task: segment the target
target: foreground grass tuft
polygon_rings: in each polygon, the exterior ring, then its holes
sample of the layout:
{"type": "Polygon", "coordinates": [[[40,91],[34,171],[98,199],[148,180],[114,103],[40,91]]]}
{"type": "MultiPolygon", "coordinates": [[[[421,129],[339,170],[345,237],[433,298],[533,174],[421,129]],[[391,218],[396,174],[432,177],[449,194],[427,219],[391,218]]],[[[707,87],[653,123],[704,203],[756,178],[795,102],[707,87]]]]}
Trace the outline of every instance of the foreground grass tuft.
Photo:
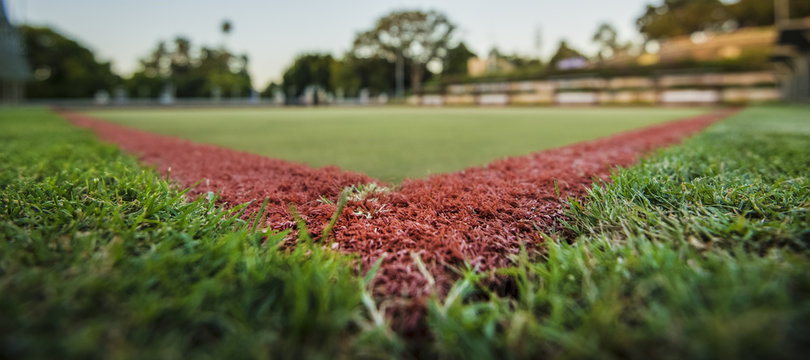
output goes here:
{"type": "Polygon", "coordinates": [[[352,356],[391,352],[394,344],[379,326],[372,323],[363,306],[364,281],[356,276],[354,261],[308,243],[290,252],[277,249],[285,233],[263,234],[235,216],[241,207],[226,211],[215,206],[211,195],[189,202],[167,182],[110,146],[99,144],[90,133],[73,128],[53,114],[38,108],[0,111],[0,265],[0,357],[73,358],[121,357],[152,358],[207,357],[218,358],[332,358],[336,354],[352,356]]]}
{"type": "Polygon", "coordinates": [[[613,234],[613,238],[622,239],[622,234],[635,235],[643,234],[653,239],[667,242],[684,241],[700,249],[719,248],[730,250],[741,246],[746,251],[763,254],[772,249],[780,248],[810,255],[810,129],[810,109],[796,108],[754,108],[716,126],[684,146],[665,152],[658,157],[629,169],[620,170],[613,178],[613,184],[594,187],[584,204],[573,201],[572,217],[576,219],[573,228],[579,234],[613,234]]]}
{"type": "Polygon", "coordinates": [[[685,144],[661,152],[637,166],[616,171],[612,183],[594,186],[587,199],[571,202],[569,228],[578,235],[576,241],[549,241],[547,258],[536,261],[520,258],[516,267],[499,271],[514,281],[514,296],[500,297],[479,286],[478,275],[470,274],[453,289],[460,295],[432,303],[429,321],[437,342],[434,351],[447,357],[468,358],[787,358],[802,358],[810,349],[810,266],[808,244],[810,233],[810,109],[795,107],[752,108],[715,126],[685,144]]]}

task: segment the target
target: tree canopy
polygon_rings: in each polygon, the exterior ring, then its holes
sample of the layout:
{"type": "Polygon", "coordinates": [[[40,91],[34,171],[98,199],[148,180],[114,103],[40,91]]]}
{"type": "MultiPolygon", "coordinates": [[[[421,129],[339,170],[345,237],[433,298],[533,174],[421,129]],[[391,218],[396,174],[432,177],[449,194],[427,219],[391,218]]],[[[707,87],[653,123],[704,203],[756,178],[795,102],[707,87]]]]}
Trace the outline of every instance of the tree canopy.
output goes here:
{"type": "MultiPolygon", "coordinates": [[[[717,0],[662,0],[655,4],[648,4],[644,13],[637,21],[638,30],[649,39],[663,39],[676,36],[685,35],[700,31],[713,30],[719,30],[731,27],[765,26],[774,24],[774,0],[738,0],[734,2],[717,0]]],[[[789,0],[791,18],[797,18],[810,16],[810,0],[789,0]]]]}
{"type": "Polygon", "coordinates": [[[396,87],[394,70],[388,60],[378,56],[363,58],[356,57],[351,53],[347,53],[342,60],[336,60],[333,65],[332,78],[332,85],[334,89],[342,91],[345,96],[356,97],[362,89],[367,89],[371,94],[392,93],[396,87]]]}
{"type": "Polygon", "coordinates": [[[173,86],[178,97],[207,97],[218,94],[235,97],[247,95],[251,90],[250,77],[247,70],[248,59],[246,55],[235,55],[223,48],[217,49],[206,47],[195,49],[192,45],[190,40],[184,37],[176,37],[172,44],[168,45],[164,42],[159,42],[151,54],[140,60],[141,69],[133,74],[127,81],[127,86],[131,93],[138,97],[156,97],[168,85],[173,86]]]}
{"type": "Polygon", "coordinates": [[[597,54],[597,59],[604,59],[609,58],[623,51],[626,51],[630,46],[630,44],[620,42],[618,38],[618,33],[612,25],[608,23],[601,23],[598,27],[591,40],[599,46],[597,54]]]}
{"type": "Polygon", "coordinates": [[[440,61],[447,55],[456,27],[444,14],[434,11],[425,12],[421,11],[396,11],[378,20],[374,28],[365,32],[358,34],[354,42],[353,52],[358,58],[377,56],[385,58],[394,63],[396,68],[397,94],[401,95],[404,85],[404,66],[407,61],[411,71],[411,82],[413,93],[421,93],[421,85],[426,69],[427,64],[436,60],[440,61]]]}
{"type": "Polygon", "coordinates": [[[476,57],[476,54],[467,48],[466,44],[463,41],[454,47],[447,50],[447,54],[443,60],[442,74],[453,75],[466,75],[468,71],[468,59],[476,57]]]}
{"type": "Polygon", "coordinates": [[[301,55],[296,58],[291,66],[286,69],[283,76],[282,90],[289,100],[290,99],[301,96],[308,86],[316,86],[328,91],[332,92],[332,71],[335,61],[330,54],[323,54],[313,53],[301,55]]]}
{"type": "MultiPolygon", "coordinates": [[[[394,78],[394,70],[387,59],[377,56],[360,58],[349,52],[341,59],[335,59],[330,54],[314,53],[299,55],[283,74],[283,82],[280,88],[287,97],[291,100],[302,95],[307,87],[316,86],[328,91],[336,93],[341,92],[344,96],[357,97],[363,89],[368,90],[371,95],[393,92],[395,85],[394,78]]],[[[408,68],[405,75],[409,74],[408,68]]]]}
{"type": "Polygon", "coordinates": [[[90,98],[98,91],[104,91],[111,92],[116,85],[120,83],[120,78],[112,72],[110,63],[98,61],[90,50],[77,42],[47,27],[40,27],[22,26],[20,29],[23,37],[30,65],[34,72],[34,80],[28,83],[26,91],[28,97],[35,98],[90,98]]]}
{"type": "MultiPolygon", "coordinates": [[[[727,5],[729,15],[740,27],[753,26],[765,26],[774,24],[775,17],[774,0],[737,0],[739,1],[727,5]]],[[[789,10],[791,18],[801,18],[810,16],[810,1],[806,0],[788,0],[789,10]]]]}
{"type": "Polygon", "coordinates": [[[556,68],[560,61],[571,58],[577,58],[579,57],[584,58],[584,55],[580,52],[574,49],[568,45],[567,41],[563,40],[559,43],[558,49],[549,61],[550,68],[556,68]]]}

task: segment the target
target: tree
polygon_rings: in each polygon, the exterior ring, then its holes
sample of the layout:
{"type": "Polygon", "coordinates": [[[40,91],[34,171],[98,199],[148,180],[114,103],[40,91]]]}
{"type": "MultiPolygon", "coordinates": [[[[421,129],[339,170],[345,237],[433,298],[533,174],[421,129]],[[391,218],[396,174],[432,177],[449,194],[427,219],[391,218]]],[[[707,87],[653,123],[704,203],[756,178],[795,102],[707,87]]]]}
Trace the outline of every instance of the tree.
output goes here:
{"type": "Polygon", "coordinates": [[[248,70],[249,59],[246,54],[240,55],[236,55],[231,53],[225,49],[216,49],[203,47],[198,58],[193,63],[199,64],[192,69],[191,76],[191,81],[197,81],[201,86],[197,85],[196,96],[210,96],[217,90],[232,97],[237,97],[245,95],[252,91],[251,80],[248,70]]]}
{"type": "Polygon", "coordinates": [[[116,85],[120,83],[120,77],[112,72],[110,62],[99,62],[91,51],[77,42],[62,35],[47,27],[39,27],[21,26],[21,31],[30,66],[34,71],[34,81],[28,82],[26,92],[28,97],[35,98],[90,98],[99,90],[111,92],[116,85]]]}
{"type": "Polygon", "coordinates": [[[618,40],[618,34],[615,28],[610,23],[601,23],[591,39],[600,47],[597,53],[597,58],[600,60],[606,59],[621,53],[626,52],[631,48],[632,44],[628,42],[627,43],[623,43],[618,40]]]}
{"type": "MultiPolygon", "coordinates": [[[[774,0],[740,0],[736,2],[727,4],[729,18],[737,23],[740,27],[773,25],[775,20],[774,9],[774,0]]],[[[794,0],[789,2],[789,9],[791,18],[801,18],[810,16],[810,1],[804,0],[794,0]]]]}
{"type": "Polygon", "coordinates": [[[460,42],[458,45],[448,50],[443,65],[442,74],[455,75],[462,75],[467,74],[468,70],[467,65],[470,58],[476,57],[476,54],[467,48],[465,42],[460,42]]]}
{"type": "Polygon", "coordinates": [[[231,22],[230,21],[226,19],[227,20],[223,20],[220,27],[221,32],[226,36],[229,35],[232,30],[233,27],[231,22]]]}
{"type": "Polygon", "coordinates": [[[235,55],[223,48],[217,49],[203,47],[195,51],[189,39],[182,37],[176,37],[172,45],[168,45],[164,42],[159,42],[150,55],[141,60],[141,69],[133,74],[126,82],[128,90],[137,97],[156,97],[168,85],[173,86],[178,97],[207,97],[216,94],[228,94],[233,97],[248,93],[251,89],[250,76],[247,70],[248,60],[246,55],[235,55]]]}
{"type": "MultiPolygon", "coordinates": [[[[657,40],[682,35],[687,35],[699,31],[718,29],[728,18],[727,7],[719,0],[664,0],[660,5],[647,5],[645,12],[637,21],[638,30],[649,39],[657,40]]],[[[759,0],[763,2],[772,0],[759,0]]]]}
{"type": "Polygon", "coordinates": [[[190,40],[183,37],[175,37],[175,52],[171,56],[171,71],[174,73],[187,73],[192,69],[191,46],[190,40]]]}
{"type": "Polygon", "coordinates": [[[286,69],[283,75],[283,79],[282,88],[284,93],[290,101],[302,95],[308,86],[316,86],[328,91],[333,91],[331,81],[333,64],[335,61],[331,55],[313,53],[298,56],[290,67],[286,69]]]}
{"type": "Polygon", "coordinates": [[[556,68],[560,61],[567,59],[574,58],[584,58],[584,55],[580,52],[572,48],[568,44],[566,40],[562,40],[559,45],[558,49],[552,57],[549,62],[549,64],[552,68],[556,68]]]}
{"type": "Polygon", "coordinates": [[[511,64],[518,69],[528,69],[526,68],[537,69],[542,68],[542,63],[540,59],[528,57],[524,57],[517,53],[514,53],[510,55],[505,55],[499,54],[499,57],[505,60],[511,64]]]}
{"type": "Polygon", "coordinates": [[[617,36],[617,32],[613,26],[607,23],[600,24],[592,38],[593,42],[599,46],[597,57],[600,59],[611,57],[616,51],[619,46],[617,36]]]}
{"type": "Polygon", "coordinates": [[[221,22],[220,27],[220,31],[222,35],[222,43],[221,47],[224,49],[226,45],[226,40],[227,38],[233,30],[233,26],[230,20],[226,19],[225,19],[221,22]]]}
{"type": "MultiPolygon", "coordinates": [[[[739,0],[735,1],[707,0],[664,0],[657,5],[648,4],[645,12],[637,21],[638,30],[649,39],[662,39],[675,36],[686,35],[699,31],[712,30],[721,30],[730,27],[768,26],[774,24],[774,0],[739,0]]],[[[790,18],[801,18],[810,16],[810,1],[804,0],[789,0],[790,18]]]]}
{"type": "Polygon", "coordinates": [[[266,90],[262,91],[260,95],[263,97],[267,97],[269,98],[275,96],[276,92],[279,91],[283,91],[280,84],[277,84],[276,82],[272,82],[264,89],[266,90]]]}
{"type": "Polygon", "coordinates": [[[353,97],[357,96],[362,89],[367,89],[371,94],[392,93],[396,87],[394,70],[388,60],[379,56],[360,58],[355,56],[350,52],[344,56],[342,60],[333,62],[331,78],[331,84],[334,91],[341,90],[345,96],[353,97]]]}
{"type": "Polygon", "coordinates": [[[427,64],[432,61],[442,59],[446,55],[456,27],[445,15],[434,11],[427,12],[417,11],[397,11],[379,19],[374,28],[358,35],[354,42],[354,54],[358,57],[364,57],[379,56],[387,59],[395,64],[396,95],[401,96],[404,91],[404,67],[406,62],[410,65],[411,75],[411,85],[414,93],[420,93],[422,80],[425,74],[427,64]]]}

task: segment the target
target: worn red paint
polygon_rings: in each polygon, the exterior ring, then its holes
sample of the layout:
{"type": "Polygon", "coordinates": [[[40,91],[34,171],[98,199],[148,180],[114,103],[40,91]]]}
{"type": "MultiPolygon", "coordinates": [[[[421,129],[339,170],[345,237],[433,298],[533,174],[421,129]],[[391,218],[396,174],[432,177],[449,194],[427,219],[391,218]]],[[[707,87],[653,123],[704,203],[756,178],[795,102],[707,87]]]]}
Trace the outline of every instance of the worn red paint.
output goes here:
{"type": "MultiPolygon", "coordinates": [[[[375,280],[374,289],[377,294],[386,296],[393,305],[389,309],[401,330],[417,328],[424,299],[435,291],[443,295],[458,275],[451,269],[468,264],[480,270],[508,266],[523,244],[529,252],[540,251],[543,239],[538,230],[546,231],[557,226],[564,209],[562,198],[582,196],[594,178],[606,178],[613,167],[631,165],[641,155],[655,148],[675,143],[736,111],[728,108],[713,113],[525,156],[502,159],[483,167],[474,167],[459,172],[406,181],[393,191],[360,201],[351,201],[343,211],[334,230],[334,248],[344,252],[359,254],[366,268],[382,256],[386,256],[375,280]],[[437,284],[432,288],[415,263],[413,253],[421,258],[437,284]]],[[[365,175],[328,167],[315,169],[299,164],[139,131],[71,112],[62,112],[72,123],[95,130],[101,139],[117,144],[127,151],[138,154],[143,162],[157,166],[161,173],[167,173],[184,188],[202,180],[191,194],[219,191],[223,204],[233,205],[256,200],[244,216],[257,212],[262,199],[269,198],[267,227],[278,230],[294,228],[288,205],[294,203],[312,233],[319,234],[336,209],[335,205],[319,201],[322,196],[335,201],[343,187],[377,181],[365,175]]]]}

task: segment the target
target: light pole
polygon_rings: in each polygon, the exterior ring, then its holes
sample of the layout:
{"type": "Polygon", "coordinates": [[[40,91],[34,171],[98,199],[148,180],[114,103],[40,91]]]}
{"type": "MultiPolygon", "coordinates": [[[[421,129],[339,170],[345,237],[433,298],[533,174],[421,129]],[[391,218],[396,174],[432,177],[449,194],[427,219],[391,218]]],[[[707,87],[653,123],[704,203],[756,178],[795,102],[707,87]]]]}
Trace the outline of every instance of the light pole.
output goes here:
{"type": "Polygon", "coordinates": [[[789,21],[789,0],[774,0],[774,8],[775,22],[774,24],[778,27],[783,23],[789,21]]]}

